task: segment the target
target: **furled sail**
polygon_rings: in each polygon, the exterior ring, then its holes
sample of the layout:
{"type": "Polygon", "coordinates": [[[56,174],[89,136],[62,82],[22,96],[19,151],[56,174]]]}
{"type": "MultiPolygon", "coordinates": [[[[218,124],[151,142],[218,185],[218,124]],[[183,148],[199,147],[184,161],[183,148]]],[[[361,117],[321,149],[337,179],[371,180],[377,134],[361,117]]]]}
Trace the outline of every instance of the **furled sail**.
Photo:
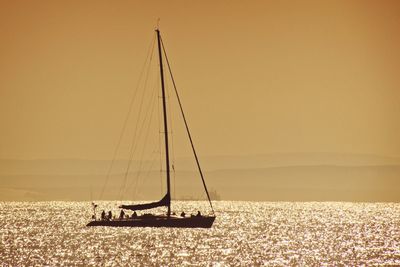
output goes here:
{"type": "Polygon", "coordinates": [[[160,201],[143,204],[131,205],[121,205],[120,208],[125,209],[134,210],[132,211],[139,210],[143,210],[150,209],[163,206],[169,206],[170,204],[170,195],[167,193],[160,201]]]}

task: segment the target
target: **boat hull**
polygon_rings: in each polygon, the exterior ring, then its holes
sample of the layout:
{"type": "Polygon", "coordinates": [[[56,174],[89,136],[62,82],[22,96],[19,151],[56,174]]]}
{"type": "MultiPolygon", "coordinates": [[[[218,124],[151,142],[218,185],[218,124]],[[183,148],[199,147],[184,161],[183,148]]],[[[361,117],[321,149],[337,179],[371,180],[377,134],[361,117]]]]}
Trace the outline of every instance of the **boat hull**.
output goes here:
{"type": "Polygon", "coordinates": [[[185,217],[165,217],[155,216],[153,217],[142,217],[126,219],[102,220],[97,220],[89,222],[86,226],[97,226],[120,227],[163,227],[186,228],[211,228],[212,225],[215,219],[215,216],[185,217]]]}

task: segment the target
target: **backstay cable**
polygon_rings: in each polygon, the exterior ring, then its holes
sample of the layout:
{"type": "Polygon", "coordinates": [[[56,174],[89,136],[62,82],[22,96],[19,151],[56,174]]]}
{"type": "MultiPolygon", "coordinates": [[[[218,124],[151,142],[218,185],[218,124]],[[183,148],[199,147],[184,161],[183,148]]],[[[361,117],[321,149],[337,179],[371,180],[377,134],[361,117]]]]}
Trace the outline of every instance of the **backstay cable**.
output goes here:
{"type": "MultiPolygon", "coordinates": [[[[123,192],[126,187],[126,185],[129,173],[135,151],[137,146],[137,142],[136,137],[138,132],[138,128],[141,116],[145,95],[148,79],[151,66],[155,42],[154,41],[150,55],[149,65],[148,66],[146,76],[144,81],[144,85],[142,94],[141,101],[139,105],[139,109],[137,119],[137,124],[136,122],[134,133],[130,150],[130,155],[127,168],[125,173],[124,176],[124,180],[122,185],[121,186],[119,195],[119,199],[123,198],[122,197],[123,192]]],[[[138,139],[140,136],[140,130],[139,135],[138,139]]]]}
{"type": "Polygon", "coordinates": [[[112,169],[115,163],[117,153],[120,147],[122,139],[126,129],[128,120],[132,111],[133,104],[135,101],[136,97],[140,84],[140,82],[143,76],[147,62],[152,53],[152,51],[154,48],[155,40],[155,36],[154,36],[148,49],[147,55],[144,63],[142,67],[136,87],[130,102],[127,116],[125,118],[117,144],[116,148],[114,150],[112,160],[108,169],[106,177],[104,184],[100,193],[99,199],[101,200],[103,197],[105,189],[109,180],[112,169]]]}

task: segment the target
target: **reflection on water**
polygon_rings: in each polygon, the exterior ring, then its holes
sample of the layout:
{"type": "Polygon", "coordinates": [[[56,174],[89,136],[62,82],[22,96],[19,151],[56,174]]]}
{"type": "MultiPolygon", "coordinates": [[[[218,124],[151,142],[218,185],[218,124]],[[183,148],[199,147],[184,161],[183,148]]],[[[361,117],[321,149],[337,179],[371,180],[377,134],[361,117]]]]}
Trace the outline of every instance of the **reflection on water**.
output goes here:
{"type": "MultiPolygon", "coordinates": [[[[314,265],[400,265],[400,204],[308,203],[231,202],[226,201],[215,202],[217,218],[212,229],[135,228],[85,227],[92,213],[91,203],[75,202],[49,202],[27,203],[16,202],[0,203],[0,265],[22,266],[45,265],[85,266],[92,265],[120,266],[157,265],[223,266],[228,265],[261,265],[276,266],[299,265],[307,266],[314,265]]],[[[178,212],[196,210],[199,205],[206,209],[208,203],[194,202],[176,202],[173,208],[178,212]]],[[[119,202],[101,202],[99,208],[112,209],[116,213],[119,202]]]]}

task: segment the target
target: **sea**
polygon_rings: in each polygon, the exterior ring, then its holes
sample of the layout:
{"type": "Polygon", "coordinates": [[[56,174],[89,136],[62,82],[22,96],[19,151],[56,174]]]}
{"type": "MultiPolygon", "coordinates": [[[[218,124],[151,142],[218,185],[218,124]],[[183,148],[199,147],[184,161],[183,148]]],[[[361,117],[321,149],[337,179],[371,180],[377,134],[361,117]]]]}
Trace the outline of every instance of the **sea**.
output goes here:
{"type": "MultiPolygon", "coordinates": [[[[91,202],[0,202],[0,266],[400,266],[400,203],[300,202],[262,202],[216,201],[212,203],[217,217],[212,229],[141,228],[86,227],[94,212],[91,202]]],[[[204,213],[211,212],[207,202],[195,201],[178,201],[173,203],[172,209],[176,212],[196,213],[199,209],[204,213]]],[[[96,210],[97,217],[103,209],[118,215],[118,206],[122,203],[117,201],[100,201],[96,210]]],[[[165,212],[161,209],[154,212],[165,212]]]]}

